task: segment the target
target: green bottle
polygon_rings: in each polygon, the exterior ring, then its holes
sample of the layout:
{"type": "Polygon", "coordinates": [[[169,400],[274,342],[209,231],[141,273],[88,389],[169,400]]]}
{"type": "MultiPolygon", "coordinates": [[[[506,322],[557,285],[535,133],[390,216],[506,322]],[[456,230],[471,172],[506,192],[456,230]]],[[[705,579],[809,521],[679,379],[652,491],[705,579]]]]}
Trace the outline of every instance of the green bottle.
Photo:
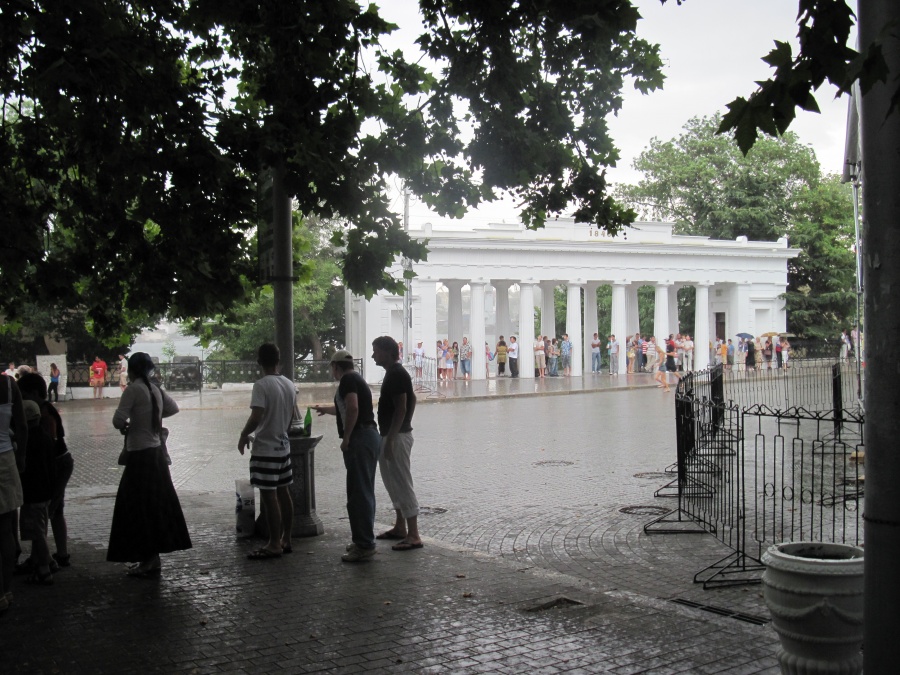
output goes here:
{"type": "Polygon", "coordinates": [[[311,434],[312,416],[310,407],[308,407],[306,413],[304,421],[304,435],[310,438],[311,434]]]}

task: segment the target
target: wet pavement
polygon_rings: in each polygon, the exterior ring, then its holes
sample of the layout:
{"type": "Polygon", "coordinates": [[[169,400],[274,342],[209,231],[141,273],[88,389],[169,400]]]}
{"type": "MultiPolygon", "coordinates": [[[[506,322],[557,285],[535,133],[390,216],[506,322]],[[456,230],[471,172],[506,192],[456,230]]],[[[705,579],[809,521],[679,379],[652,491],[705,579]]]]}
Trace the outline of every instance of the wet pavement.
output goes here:
{"type": "MultiPolygon", "coordinates": [[[[125,578],[122,566],[105,562],[105,550],[120,469],[115,462],[123,441],[110,423],[117,401],[71,401],[60,405],[76,465],[67,500],[72,566],[57,574],[53,587],[31,587],[14,578],[14,606],[0,621],[0,647],[5,673],[254,672],[640,673],[775,673],[777,639],[772,628],[722,614],[765,618],[759,585],[703,591],[692,575],[731,552],[710,535],[646,535],[642,530],[652,511],[674,508],[674,500],[654,497],[654,491],[674,478],[663,471],[675,461],[673,396],[655,388],[647,375],[449,383],[421,395],[414,424],[413,472],[420,504],[424,549],[397,553],[381,541],[374,561],[353,565],[339,561],[350,534],[344,506],[344,471],[333,418],[314,418],[314,434],[324,435],[315,453],[316,499],[325,534],[294,541],[294,552],[278,560],[250,561],[244,556],[260,542],[234,537],[234,479],[247,476],[247,459],[236,452],[237,436],[248,415],[249,391],[175,392],[182,412],[167,421],[173,473],[195,548],[164,556],[161,580],[125,578]]],[[[378,529],[387,529],[394,517],[380,479],[376,481],[378,529]]],[[[301,387],[300,404],[330,401],[335,385],[301,387]]]]}

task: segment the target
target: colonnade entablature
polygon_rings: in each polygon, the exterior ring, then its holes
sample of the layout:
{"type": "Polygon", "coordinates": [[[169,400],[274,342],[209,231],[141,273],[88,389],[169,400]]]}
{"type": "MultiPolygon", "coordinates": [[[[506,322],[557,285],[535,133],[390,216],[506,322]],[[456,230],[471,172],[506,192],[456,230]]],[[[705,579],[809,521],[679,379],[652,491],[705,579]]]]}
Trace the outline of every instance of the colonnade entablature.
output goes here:
{"type": "MultiPolygon", "coordinates": [[[[492,350],[499,336],[515,335],[528,354],[537,335],[557,335],[554,288],[565,287],[565,330],[572,344],[572,375],[577,376],[591,368],[590,344],[596,332],[605,340],[612,333],[624,343],[625,336],[638,332],[638,288],[648,285],[654,289],[653,333],[661,338],[671,333],[692,333],[696,345],[741,332],[785,331],[786,323],[783,295],[787,286],[787,261],[799,254],[784,237],[774,242],[755,242],[739,236],[735,241],[673,234],[673,223],[639,222],[614,236],[568,218],[548,222],[542,230],[529,230],[520,223],[497,223],[465,229],[464,221],[455,229],[439,229],[427,224],[409,235],[427,243],[428,259],[413,265],[416,276],[411,285],[411,316],[406,353],[421,341],[428,356],[433,356],[438,338],[461,342],[464,335],[475,346],[488,342],[492,350]],[[677,292],[686,286],[695,288],[695,318],[691,327],[679,325],[677,292]],[[611,313],[598,325],[597,288],[611,286],[611,313]],[[540,308],[540,326],[535,319],[535,305],[540,308]]],[[[366,375],[377,380],[380,376],[371,358],[371,340],[386,333],[401,341],[403,333],[403,297],[382,292],[369,300],[346,293],[347,346],[355,356],[367,357],[366,375]]],[[[473,349],[473,378],[485,378],[485,350],[473,349]]],[[[706,349],[697,349],[696,367],[707,366],[706,349]]],[[[522,360],[521,377],[533,377],[533,370],[522,360]]],[[[399,259],[391,273],[403,276],[399,259]]],[[[624,357],[618,367],[625,373],[624,357]]]]}

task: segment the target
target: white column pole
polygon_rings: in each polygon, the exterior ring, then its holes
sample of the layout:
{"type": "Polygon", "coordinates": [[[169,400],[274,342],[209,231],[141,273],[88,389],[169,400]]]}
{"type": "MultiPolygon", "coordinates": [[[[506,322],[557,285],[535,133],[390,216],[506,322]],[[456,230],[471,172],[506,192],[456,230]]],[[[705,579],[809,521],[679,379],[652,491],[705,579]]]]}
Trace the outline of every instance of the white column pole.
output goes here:
{"type": "Polygon", "coordinates": [[[638,300],[638,286],[632,282],[625,287],[625,306],[626,328],[627,333],[632,335],[636,333],[640,332],[638,300]]]}
{"type": "Polygon", "coordinates": [[[512,331],[509,313],[509,291],[510,283],[506,281],[493,281],[493,285],[496,291],[496,316],[495,323],[497,335],[499,340],[499,335],[503,335],[507,341],[512,331]]]}
{"type": "Polygon", "coordinates": [[[669,292],[669,328],[668,333],[676,334],[681,332],[680,329],[678,302],[678,291],[680,287],[674,285],[669,292]]]}
{"type": "Polygon", "coordinates": [[[521,379],[534,379],[534,351],[535,333],[534,310],[534,282],[521,281],[520,286],[519,311],[519,331],[517,337],[519,344],[519,370],[521,379]]]}
{"type": "Polygon", "coordinates": [[[694,370],[704,370],[709,366],[710,348],[709,349],[710,335],[709,294],[710,283],[696,283],[695,319],[694,351],[694,370]]]}
{"type": "Polygon", "coordinates": [[[555,338],[556,331],[555,308],[555,300],[554,296],[555,282],[540,282],[541,296],[541,321],[540,334],[555,338]]]}
{"type": "Polygon", "coordinates": [[[470,341],[473,351],[471,364],[473,369],[472,380],[485,380],[485,357],[484,353],[485,333],[485,290],[486,282],[482,280],[472,280],[470,284],[471,293],[470,300],[470,341]]]}
{"type": "Polygon", "coordinates": [[[449,292],[448,305],[448,338],[451,344],[455,341],[460,342],[465,332],[465,328],[463,324],[463,309],[461,292],[464,282],[460,280],[446,280],[442,283],[447,287],[449,292]]]}
{"type": "Polygon", "coordinates": [[[439,284],[437,280],[425,278],[415,278],[413,282],[415,291],[419,297],[419,319],[421,331],[417,338],[413,338],[414,341],[422,340],[426,356],[431,358],[435,357],[437,336],[437,292],[439,284]]]}
{"type": "Polygon", "coordinates": [[[654,333],[658,345],[662,346],[663,342],[668,336],[671,331],[669,329],[669,290],[672,283],[662,282],[655,284],[654,321],[654,333]]]}
{"type": "Polygon", "coordinates": [[[626,341],[628,331],[626,325],[626,290],[628,286],[627,281],[613,283],[612,292],[611,332],[616,338],[619,343],[619,374],[627,374],[626,354],[627,350],[626,341]]]}
{"type": "Polygon", "coordinates": [[[581,290],[584,282],[570,281],[567,287],[567,305],[566,332],[572,345],[571,358],[571,376],[582,376],[582,349],[583,343],[581,301],[581,290]]]}
{"type": "Polygon", "coordinates": [[[591,364],[592,354],[590,346],[595,332],[599,332],[598,324],[597,303],[597,289],[599,285],[597,282],[591,282],[586,284],[585,288],[584,303],[584,325],[582,345],[583,345],[583,372],[588,373],[591,369],[591,364]]]}

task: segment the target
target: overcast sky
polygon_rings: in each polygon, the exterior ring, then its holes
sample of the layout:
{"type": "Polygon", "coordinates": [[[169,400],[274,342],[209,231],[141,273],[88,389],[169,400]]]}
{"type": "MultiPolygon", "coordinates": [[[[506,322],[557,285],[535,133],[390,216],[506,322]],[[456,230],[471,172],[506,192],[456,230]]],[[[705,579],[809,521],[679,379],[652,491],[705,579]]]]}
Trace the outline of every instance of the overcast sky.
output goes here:
{"type": "MultiPolygon", "coordinates": [[[[689,118],[724,112],[726,104],[738,96],[748,97],[755,89],[754,81],[770,78],[772,71],[760,58],[771,50],[775,39],[790,42],[796,54],[796,24],[797,0],[687,0],[680,6],[673,0],[663,5],[657,0],[635,0],[644,19],[638,24],[638,36],[660,45],[667,79],[662,90],[644,96],[626,84],[623,107],[618,116],[609,120],[612,138],[620,151],[621,161],[607,173],[613,182],[636,182],[641,176],[630,167],[635,157],[647,147],[652,137],[668,140],[677,136],[689,118]]],[[[834,90],[825,84],[816,95],[822,114],[800,112],[791,126],[802,142],[812,146],[824,172],[841,173],[848,98],[834,99],[834,90]]],[[[402,27],[392,38],[413,58],[416,53],[413,42],[420,29],[416,0],[381,0],[383,15],[402,27]]],[[[517,220],[512,205],[494,204],[480,209],[465,218],[465,223],[482,224],[488,220],[517,220]]],[[[412,204],[411,219],[413,227],[429,221],[437,224],[440,219],[420,205],[412,204]]]]}

